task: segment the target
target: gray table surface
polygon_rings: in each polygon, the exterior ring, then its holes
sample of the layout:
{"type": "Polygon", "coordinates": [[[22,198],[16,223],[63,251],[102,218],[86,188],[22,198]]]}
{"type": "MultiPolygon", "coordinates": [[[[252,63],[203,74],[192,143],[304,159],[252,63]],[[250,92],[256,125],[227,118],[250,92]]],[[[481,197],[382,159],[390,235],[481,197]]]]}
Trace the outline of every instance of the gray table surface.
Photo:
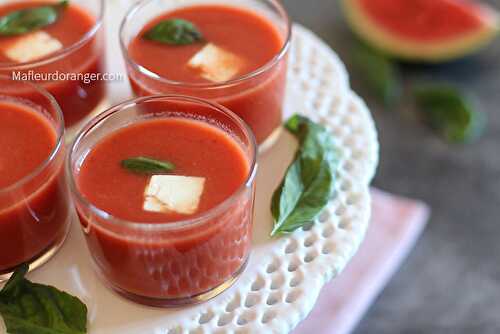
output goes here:
{"type": "MultiPolygon", "coordinates": [[[[407,83],[425,79],[451,81],[476,97],[489,119],[487,131],[479,142],[464,146],[454,146],[445,143],[413,118],[410,103],[404,102],[392,111],[386,110],[377,103],[354,81],[353,88],[366,99],[377,125],[381,147],[380,163],[374,185],[388,191],[424,200],[432,207],[432,217],[426,230],[413,251],[368,312],[356,330],[356,334],[369,333],[500,333],[500,241],[500,222],[498,214],[500,207],[500,39],[473,58],[441,66],[404,66],[404,78],[407,83]]],[[[293,19],[308,27],[329,43],[345,62],[349,62],[348,52],[352,37],[343,19],[336,0],[283,0],[293,19]]],[[[500,0],[489,2],[500,9],[500,0]]]]}

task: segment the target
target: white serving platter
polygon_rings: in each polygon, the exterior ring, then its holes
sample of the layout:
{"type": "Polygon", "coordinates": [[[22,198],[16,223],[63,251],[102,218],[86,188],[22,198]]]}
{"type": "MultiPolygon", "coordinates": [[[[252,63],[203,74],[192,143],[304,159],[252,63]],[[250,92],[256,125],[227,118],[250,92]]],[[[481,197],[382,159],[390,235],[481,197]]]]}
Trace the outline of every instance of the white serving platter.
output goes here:
{"type": "MultiPolygon", "coordinates": [[[[340,273],[355,253],[363,239],[370,217],[370,198],[368,188],[376,168],[378,156],[378,144],[374,124],[369,112],[362,100],[350,91],[347,74],[342,63],[331,49],[308,30],[298,25],[294,25],[286,105],[286,114],[298,112],[322,123],[330,129],[335,137],[340,159],[335,197],[315,223],[286,237],[275,239],[268,237],[272,227],[270,200],[297,148],[293,137],[284,132],[272,148],[260,156],[253,237],[253,249],[249,264],[240,278],[230,289],[208,302],[196,306],[174,309],[160,309],[135,304],[117,295],[105,287],[93,272],[88,252],[78,223],[75,218],[68,239],[57,255],[43,267],[29,274],[30,280],[56,286],[81,298],[89,307],[89,334],[261,333],[288,333],[311,311],[323,285],[340,273]]],[[[124,2],[109,1],[107,28],[108,32],[108,53],[109,71],[125,73],[117,42],[118,23],[125,11],[124,2]]],[[[110,83],[109,102],[114,103],[131,97],[127,81],[110,83]]],[[[6,331],[0,322],[0,334],[6,331]]]]}

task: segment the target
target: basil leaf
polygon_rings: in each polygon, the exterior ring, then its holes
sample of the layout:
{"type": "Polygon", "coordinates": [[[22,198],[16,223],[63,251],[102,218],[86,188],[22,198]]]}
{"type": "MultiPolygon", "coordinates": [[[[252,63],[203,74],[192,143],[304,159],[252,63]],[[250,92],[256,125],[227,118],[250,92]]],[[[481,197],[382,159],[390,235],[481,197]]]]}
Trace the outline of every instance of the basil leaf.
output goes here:
{"type": "Polygon", "coordinates": [[[356,42],[351,53],[351,60],[356,72],[357,76],[365,87],[382,103],[386,106],[392,106],[400,99],[402,90],[401,76],[397,65],[389,58],[381,52],[374,49],[360,42],[356,42]]]}
{"type": "Polygon", "coordinates": [[[69,1],[65,0],[56,5],[50,6],[42,6],[24,9],[12,12],[4,16],[0,17],[0,36],[9,36],[25,34],[37,29],[53,24],[58,19],[60,10],[68,5],[69,1]]]}
{"type": "Polygon", "coordinates": [[[170,19],[162,21],[146,32],[142,37],[148,40],[151,40],[166,44],[175,45],[186,45],[195,43],[203,40],[203,37],[201,33],[194,24],[186,20],[180,19],[170,19]]]}
{"type": "Polygon", "coordinates": [[[156,160],[151,158],[145,157],[140,156],[123,160],[121,163],[122,167],[132,172],[139,174],[158,174],[172,171],[175,167],[175,165],[171,163],[166,161],[156,160]]]}
{"type": "Polygon", "coordinates": [[[274,227],[271,233],[272,236],[291,232],[314,220],[315,218],[327,204],[333,195],[334,190],[335,174],[337,163],[334,141],[327,129],[303,116],[295,115],[285,123],[285,128],[299,140],[299,148],[292,163],[289,167],[282,182],[273,195],[271,209],[274,220],[274,227]]]}
{"type": "Polygon", "coordinates": [[[436,130],[448,141],[454,143],[464,143],[472,141],[480,136],[485,128],[486,120],[485,115],[474,109],[471,102],[455,88],[447,85],[421,85],[414,90],[414,93],[417,105],[423,118],[432,128],[436,130]]]}
{"type": "Polygon", "coordinates": [[[28,270],[28,265],[23,265],[15,272],[0,292],[0,313],[4,320],[8,333],[13,334],[83,334],[87,332],[87,307],[77,298],[50,286],[30,282],[24,278],[28,270]]]}

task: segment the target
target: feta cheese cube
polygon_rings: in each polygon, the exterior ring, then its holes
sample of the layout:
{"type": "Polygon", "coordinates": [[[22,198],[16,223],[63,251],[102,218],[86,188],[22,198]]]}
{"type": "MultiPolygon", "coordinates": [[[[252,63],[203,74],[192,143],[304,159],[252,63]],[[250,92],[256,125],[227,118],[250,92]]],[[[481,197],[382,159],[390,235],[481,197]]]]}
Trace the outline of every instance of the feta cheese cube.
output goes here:
{"type": "Polygon", "coordinates": [[[20,63],[36,60],[53,53],[63,48],[62,43],[57,39],[53,37],[49,34],[43,31],[39,31],[21,36],[4,50],[6,56],[13,61],[20,63]]]}
{"type": "Polygon", "coordinates": [[[213,82],[218,82],[218,83],[227,81],[235,77],[240,72],[244,65],[244,60],[236,55],[217,46],[211,43],[209,43],[192,57],[188,63],[189,67],[199,70],[202,77],[213,82]]]}
{"type": "Polygon", "coordinates": [[[194,214],[198,208],[199,202],[204,189],[205,178],[201,177],[193,177],[173,175],[153,175],[145,190],[143,208],[145,211],[166,213],[169,212],[176,212],[182,214],[194,214]]]}

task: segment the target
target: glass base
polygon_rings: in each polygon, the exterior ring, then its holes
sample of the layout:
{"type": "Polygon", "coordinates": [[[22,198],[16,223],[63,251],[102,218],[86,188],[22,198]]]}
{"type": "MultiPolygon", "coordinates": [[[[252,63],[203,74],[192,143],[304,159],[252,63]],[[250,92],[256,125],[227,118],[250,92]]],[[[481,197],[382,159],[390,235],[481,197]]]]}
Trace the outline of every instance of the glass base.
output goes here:
{"type": "Polygon", "coordinates": [[[223,292],[232,286],[238,279],[248,264],[249,256],[238,270],[230,278],[221,284],[205,292],[193,296],[170,299],[154,298],[137,295],[126,291],[112,284],[104,275],[100,270],[96,270],[97,274],[101,281],[103,281],[105,285],[121,296],[127,299],[137,303],[149,306],[167,308],[173,308],[182,306],[198,304],[210,300],[223,292]]]}
{"type": "MultiPolygon", "coordinates": [[[[71,226],[71,222],[68,216],[68,221],[66,229],[62,235],[54,241],[51,245],[46,248],[38,255],[28,261],[29,265],[29,272],[30,272],[40,267],[47,262],[57,253],[64,243],[69,233],[71,226]]],[[[8,280],[14,272],[16,268],[14,268],[10,271],[6,272],[0,274],[0,283],[8,280]]]]}
{"type": "Polygon", "coordinates": [[[104,98],[89,114],[75,124],[70,127],[65,129],[65,142],[67,145],[71,144],[80,130],[89,121],[94,117],[106,110],[111,106],[107,98],[104,98]]]}
{"type": "Polygon", "coordinates": [[[259,146],[258,149],[258,154],[262,154],[272,147],[276,142],[280,136],[283,130],[283,126],[280,126],[274,130],[259,146]]]}

